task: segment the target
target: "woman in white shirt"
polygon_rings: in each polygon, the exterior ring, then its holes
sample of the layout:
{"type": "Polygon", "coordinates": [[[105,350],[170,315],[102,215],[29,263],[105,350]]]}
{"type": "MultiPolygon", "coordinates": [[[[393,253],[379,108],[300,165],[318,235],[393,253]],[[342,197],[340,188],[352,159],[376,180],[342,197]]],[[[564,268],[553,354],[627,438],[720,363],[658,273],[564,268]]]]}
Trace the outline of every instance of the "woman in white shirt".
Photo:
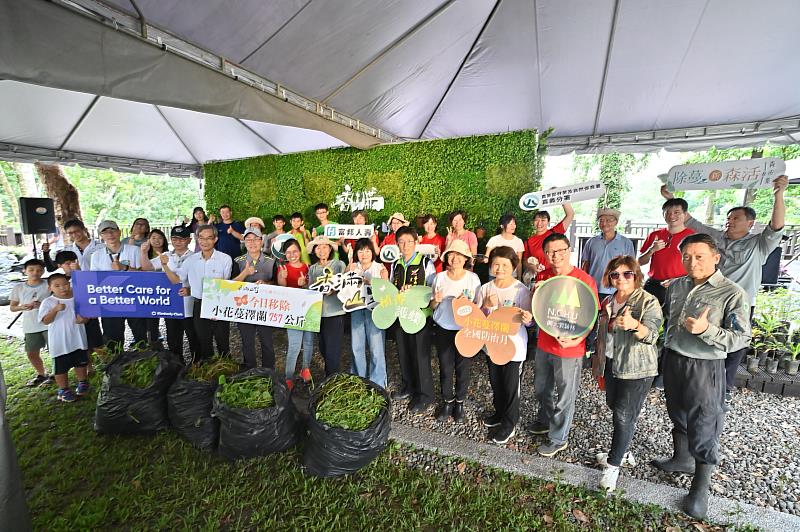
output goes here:
{"type": "Polygon", "coordinates": [[[519,418],[520,383],[524,360],[526,359],[528,335],[526,328],[532,325],[531,303],[532,297],[528,288],[519,281],[513,278],[512,274],[519,267],[519,257],[511,247],[501,246],[493,249],[489,256],[490,270],[495,279],[480,287],[484,313],[489,314],[500,307],[516,307],[520,309],[520,318],[523,325],[510,339],[516,348],[513,360],[503,365],[496,364],[487,357],[490,383],[493,391],[494,414],[484,419],[484,425],[490,429],[489,438],[495,444],[505,444],[515,433],[515,428],[519,418]]]}
{"type": "Polygon", "coordinates": [[[443,402],[436,419],[440,421],[446,421],[452,416],[456,422],[464,422],[464,401],[468,392],[471,359],[458,354],[455,344],[455,337],[460,327],[455,322],[452,305],[456,298],[466,298],[480,305],[480,280],[477,275],[470,271],[472,255],[467,244],[460,240],[453,240],[442,256],[442,262],[446,269],[436,275],[432,284],[433,296],[430,306],[433,310],[433,319],[437,326],[435,337],[436,350],[440,361],[440,382],[443,402]]]}
{"type": "Polygon", "coordinates": [[[514,234],[516,229],[517,223],[515,216],[512,214],[504,214],[500,219],[499,223],[501,228],[501,233],[490,238],[486,247],[486,256],[488,257],[491,253],[492,249],[502,246],[510,247],[517,253],[518,259],[518,266],[516,267],[514,276],[518,279],[521,279],[522,271],[522,258],[524,251],[524,244],[521,239],[514,234]]]}

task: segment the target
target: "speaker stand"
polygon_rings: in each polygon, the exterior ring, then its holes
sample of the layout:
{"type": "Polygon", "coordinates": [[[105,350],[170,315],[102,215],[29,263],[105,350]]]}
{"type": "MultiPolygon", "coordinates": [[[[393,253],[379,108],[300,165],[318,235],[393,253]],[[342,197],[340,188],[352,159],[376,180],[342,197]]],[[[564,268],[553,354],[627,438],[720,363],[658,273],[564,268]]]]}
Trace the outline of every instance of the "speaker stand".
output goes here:
{"type": "Polygon", "coordinates": [[[37,259],[38,257],[38,253],[36,243],[36,238],[35,240],[36,235],[34,234],[31,235],[33,246],[33,258],[37,259]]]}

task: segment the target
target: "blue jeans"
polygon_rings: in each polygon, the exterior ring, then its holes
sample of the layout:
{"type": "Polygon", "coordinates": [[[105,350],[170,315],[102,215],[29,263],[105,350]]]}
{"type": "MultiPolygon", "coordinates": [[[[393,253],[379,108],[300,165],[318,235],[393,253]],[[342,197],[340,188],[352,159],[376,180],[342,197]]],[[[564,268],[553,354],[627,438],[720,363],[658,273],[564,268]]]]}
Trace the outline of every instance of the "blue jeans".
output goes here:
{"type": "Polygon", "coordinates": [[[550,427],[548,435],[551,443],[560,445],[567,441],[575,409],[575,401],[580,383],[580,378],[583,358],[563,358],[543,351],[537,348],[535,356],[535,366],[534,381],[535,395],[539,403],[538,421],[550,427]]]}
{"type": "Polygon", "coordinates": [[[312,332],[293,329],[287,329],[287,341],[288,345],[286,358],[285,377],[290,380],[294,374],[297,358],[302,345],[303,353],[303,361],[302,368],[309,368],[313,352],[314,340],[314,333],[312,332]]]}
{"type": "Polygon", "coordinates": [[[385,331],[377,327],[371,319],[371,310],[364,309],[355,311],[350,314],[351,324],[351,342],[353,354],[351,372],[362,377],[367,378],[381,387],[386,388],[387,380],[385,356],[385,331]],[[369,349],[369,360],[367,360],[366,349],[368,343],[369,349]]]}

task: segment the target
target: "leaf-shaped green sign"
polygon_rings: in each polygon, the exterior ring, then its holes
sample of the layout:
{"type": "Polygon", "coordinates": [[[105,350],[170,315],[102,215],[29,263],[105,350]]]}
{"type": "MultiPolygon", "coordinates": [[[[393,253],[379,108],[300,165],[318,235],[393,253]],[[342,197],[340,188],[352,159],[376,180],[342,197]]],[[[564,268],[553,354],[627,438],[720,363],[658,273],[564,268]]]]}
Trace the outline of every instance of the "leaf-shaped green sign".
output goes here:
{"type": "Polygon", "coordinates": [[[427,286],[413,286],[403,292],[399,292],[396,287],[387,280],[379,279],[372,279],[372,291],[374,299],[380,303],[372,310],[372,320],[379,329],[387,329],[399,318],[401,327],[406,333],[413,334],[421,330],[425,326],[426,314],[421,309],[427,307],[431,299],[432,293],[431,288],[427,286]]]}

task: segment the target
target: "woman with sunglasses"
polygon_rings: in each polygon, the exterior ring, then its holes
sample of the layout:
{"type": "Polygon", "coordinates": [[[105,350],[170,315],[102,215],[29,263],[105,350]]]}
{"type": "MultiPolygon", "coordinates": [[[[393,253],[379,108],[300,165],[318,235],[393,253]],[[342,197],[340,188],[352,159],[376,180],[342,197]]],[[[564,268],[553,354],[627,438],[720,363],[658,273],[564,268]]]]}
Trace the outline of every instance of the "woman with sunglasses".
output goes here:
{"type": "Polygon", "coordinates": [[[663,319],[660,304],[654,296],[643,290],[643,276],[637,260],[631,256],[619,256],[609,261],[603,275],[602,284],[617,291],[602,301],[598,324],[597,347],[592,359],[593,374],[598,381],[605,384],[606,402],[612,412],[613,422],[613,432],[610,452],[597,454],[597,461],[604,469],[600,487],[610,491],[615,490],[621,464],[635,466],[635,461],[627,451],[633,437],[635,424],[653,380],[658,372],[658,357],[656,344],[663,319]]]}

